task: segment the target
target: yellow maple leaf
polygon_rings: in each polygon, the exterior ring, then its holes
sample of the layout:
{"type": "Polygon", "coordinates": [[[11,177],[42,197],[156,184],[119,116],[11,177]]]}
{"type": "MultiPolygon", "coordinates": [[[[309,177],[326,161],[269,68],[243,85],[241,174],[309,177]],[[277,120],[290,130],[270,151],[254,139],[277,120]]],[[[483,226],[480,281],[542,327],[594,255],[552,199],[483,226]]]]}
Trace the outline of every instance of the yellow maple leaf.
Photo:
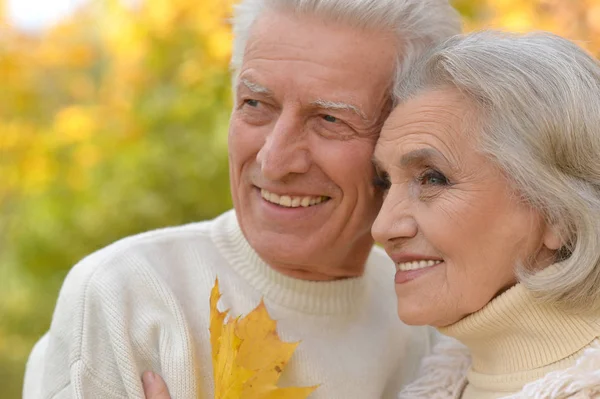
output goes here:
{"type": "Polygon", "coordinates": [[[271,319],[265,306],[262,301],[255,309],[243,318],[234,318],[228,317],[228,311],[220,312],[216,306],[221,296],[217,279],[211,292],[210,299],[210,327],[213,368],[213,372],[215,384],[215,399],[305,399],[318,387],[295,387],[279,388],[276,383],[299,343],[287,343],[280,340],[276,330],[276,322],[271,319]]]}

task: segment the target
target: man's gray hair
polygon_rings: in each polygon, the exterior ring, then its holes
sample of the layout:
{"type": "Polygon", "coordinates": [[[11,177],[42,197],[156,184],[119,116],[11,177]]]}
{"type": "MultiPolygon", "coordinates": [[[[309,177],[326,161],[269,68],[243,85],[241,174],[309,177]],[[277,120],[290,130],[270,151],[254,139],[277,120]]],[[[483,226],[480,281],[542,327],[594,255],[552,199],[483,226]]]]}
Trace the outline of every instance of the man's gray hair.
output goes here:
{"type": "Polygon", "coordinates": [[[457,88],[475,108],[475,124],[480,132],[481,150],[496,161],[523,200],[542,212],[548,223],[557,228],[564,244],[557,257],[558,264],[553,273],[535,273],[525,259],[517,268],[519,280],[542,299],[576,311],[598,311],[600,307],[600,63],[572,42],[554,35],[542,32],[520,35],[488,31],[453,37],[429,52],[409,73],[408,77],[395,87],[395,99],[399,104],[424,91],[448,88],[457,88]]]}
{"type": "Polygon", "coordinates": [[[410,69],[412,62],[428,49],[451,36],[460,33],[461,29],[460,17],[456,10],[449,5],[448,0],[242,0],[234,9],[233,26],[234,39],[231,66],[236,79],[243,61],[246,44],[253,24],[265,10],[282,10],[301,15],[306,14],[324,18],[360,28],[373,29],[396,33],[399,57],[396,75],[396,81],[401,79],[406,70],[410,69]]]}

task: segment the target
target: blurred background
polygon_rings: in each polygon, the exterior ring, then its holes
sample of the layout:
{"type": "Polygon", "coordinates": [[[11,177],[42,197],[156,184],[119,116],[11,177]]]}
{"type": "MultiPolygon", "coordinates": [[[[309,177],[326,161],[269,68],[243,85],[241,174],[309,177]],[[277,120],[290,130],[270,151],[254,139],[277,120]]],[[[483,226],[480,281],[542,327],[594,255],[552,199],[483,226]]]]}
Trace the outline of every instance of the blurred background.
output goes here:
{"type": "MultiPolygon", "coordinates": [[[[231,35],[227,21],[233,0],[0,0],[0,396],[5,399],[20,398],[25,361],[35,341],[48,329],[60,285],[67,271],[83,256],[125,236],[155,228],[211,218],[231,207],[228,183],[226,137],[231,98],[228,69],[231,35]]],[[[452,2],[465,17],[467,31],[487,26],[516,30],[546,29],[576,40],[598,56],[600,52],[600,0],[456,0],[452,2]]]]}

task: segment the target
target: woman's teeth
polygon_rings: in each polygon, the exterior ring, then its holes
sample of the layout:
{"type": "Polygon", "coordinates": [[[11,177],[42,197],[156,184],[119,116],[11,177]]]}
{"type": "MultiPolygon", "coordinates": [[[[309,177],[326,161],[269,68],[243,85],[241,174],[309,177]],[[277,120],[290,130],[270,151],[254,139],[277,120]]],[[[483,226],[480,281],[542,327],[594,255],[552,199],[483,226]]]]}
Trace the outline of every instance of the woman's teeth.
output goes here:
{"type": "Polygon", "coordinates": [[[322,196],[305,196],[301,197],[297,196],[291,196],[283,195],[281,196],[277,194],[271,193],[264,189],[261,189],[261,194],[262,198],[269,202],[285,207],[291,208],[306,207],[316,205],[328,199],[328,197],[322,196]]]}
{"type": "Polygon", "coordinates": [[[396,271],[407,271],[420,269],[433,266],[443,262],[442,261],[436,260],[423,260],[419,261],[405,262],[396,263],[396,271]]]}

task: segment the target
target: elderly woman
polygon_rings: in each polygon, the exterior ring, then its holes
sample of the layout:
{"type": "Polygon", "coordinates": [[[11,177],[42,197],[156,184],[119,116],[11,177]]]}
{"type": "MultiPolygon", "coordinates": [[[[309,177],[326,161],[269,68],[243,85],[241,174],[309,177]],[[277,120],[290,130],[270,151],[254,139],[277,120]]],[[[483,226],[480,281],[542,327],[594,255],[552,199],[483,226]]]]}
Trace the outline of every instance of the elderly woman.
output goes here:
{"type": "Polygon", "coordinates": [[[600,138],[600,64],[571,42],[549,34],[510,35],[496,32],[482,32],[452,39],[429,53],[395,92],[399,105],[386,122],[373,155],[378,173],[377,183],[385,190],[384,204],[371,232],[396,264],[395,283],[399,317],[408,324],[434,326],[445,335],[458,339],[468,350],[469,357],[462,356],[459,346],[443,343],[422,366],[422,377],[404,389],[400,398],[600,398],[600,138]]]}

